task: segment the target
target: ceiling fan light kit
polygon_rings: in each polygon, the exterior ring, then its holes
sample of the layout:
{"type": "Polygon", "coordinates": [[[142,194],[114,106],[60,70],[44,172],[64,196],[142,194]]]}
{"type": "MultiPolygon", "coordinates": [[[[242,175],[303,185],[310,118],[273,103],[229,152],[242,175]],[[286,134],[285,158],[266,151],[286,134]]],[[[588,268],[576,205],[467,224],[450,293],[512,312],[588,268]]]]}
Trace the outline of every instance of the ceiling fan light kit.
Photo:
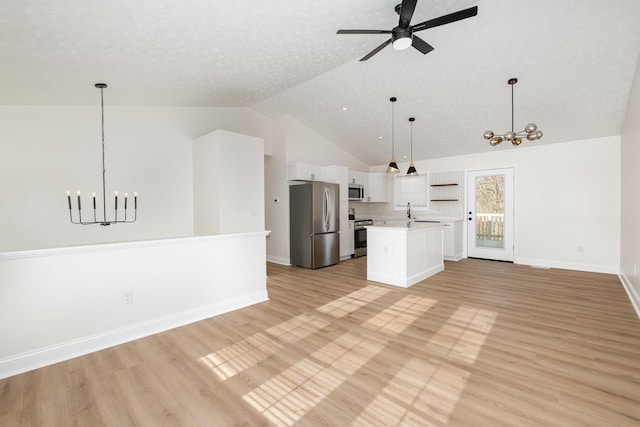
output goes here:
{"type": "Polygon", "coordinates": [[[396,31],[399,27],[396,27],[392,33],[392,45],[395,50],[404,50],[409,48],[412,44],[412,37],[411,32],[407,29],[400,29],[396,31]]]}
{"type": "Polygon", "coordinates": [[[365,29],[357,30],[338,30],[336,34],[390,34],[390,38],[363,57],[359,61],[366,61],[391,43],[395,50],[404,50],[412,46],[423,54],[427,54],[435,48],[414,34],[416,32],[455,22],[464,19],[472,17],[477,15],[477,6],[425,21],[415,25],[410,24],[418,0],[403,0],[400,4],[396,5],[394,9],[399,16],[399,22],[397,26],[391,30],[369,30],[365,29]]]}
{"type": "Polygon", "coordinates": [[[534,141],[540,139],[543,135],[542,131],[538,130],[536,123],[528,123],[523,131],[514,132],[514,85],[518,82],[518,78],[510,78],[507,83],[511,86],[511,131],[506,132],[504,135],[495,135],[493,131],[489,130],[484,133],[483,138],[487,140],[491,146],[496,146],[506,140],[511,142],[515,146],[519,146],[522,142],[522,138],[525,138],[529,141],[534,141]]]}

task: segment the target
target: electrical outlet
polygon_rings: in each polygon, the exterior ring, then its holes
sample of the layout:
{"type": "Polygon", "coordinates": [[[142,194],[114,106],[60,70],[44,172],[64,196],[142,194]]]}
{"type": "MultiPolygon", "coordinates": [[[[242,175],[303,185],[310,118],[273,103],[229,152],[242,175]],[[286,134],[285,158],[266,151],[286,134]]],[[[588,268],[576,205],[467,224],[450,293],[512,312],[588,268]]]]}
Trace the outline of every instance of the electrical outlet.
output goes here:
{"type": "Polygon", "coordinates": [[[125,291],[122,295],[122,299],[123,305],[133,304],[133,293],[130,289],[129,291],[125,291]]]}

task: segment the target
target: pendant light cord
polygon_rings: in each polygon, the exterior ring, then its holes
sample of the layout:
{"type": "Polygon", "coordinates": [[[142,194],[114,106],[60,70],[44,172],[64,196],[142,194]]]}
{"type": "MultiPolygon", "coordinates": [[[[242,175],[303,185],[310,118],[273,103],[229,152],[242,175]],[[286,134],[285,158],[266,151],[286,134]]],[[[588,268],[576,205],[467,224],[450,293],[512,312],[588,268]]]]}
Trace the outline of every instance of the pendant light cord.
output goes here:
{"type": "Polygon", "coordinates": [[[514,84],[516,83],[512,84],[511,83],[512,97],[511,107],[512,117],[512,122],[511,131],[514,132],[514,84]]]}
{"type": "Polygon", "coordinates": [[[412,156],[413,138],[413,120],[410,120],[410,137],[411,141],[410,148],[410,160],[412,163],[412,156]]]}
{"type": "Polygon", "coordinates": [[[394,132],[395,114],[394,116],[395,108],[395,98],[393,98],[391,99],[392,103],[392,133],[391,137],[392,143],[392,157],[395,157],[394,138],[395,130],[394,132]]]}
{"type": "Polygon", "coordinates": [[[106,172],[105,161],[105,137],[104,114],[104,104],[103,95],[104,87],[102,86],[100,87],[101,93],[101,130],[102,152],[102,184],[103,192],[102,190],[103,206],[103,219],[106,223],[107,214],[106,216],[106,189],[105,176],[106,172]]]}

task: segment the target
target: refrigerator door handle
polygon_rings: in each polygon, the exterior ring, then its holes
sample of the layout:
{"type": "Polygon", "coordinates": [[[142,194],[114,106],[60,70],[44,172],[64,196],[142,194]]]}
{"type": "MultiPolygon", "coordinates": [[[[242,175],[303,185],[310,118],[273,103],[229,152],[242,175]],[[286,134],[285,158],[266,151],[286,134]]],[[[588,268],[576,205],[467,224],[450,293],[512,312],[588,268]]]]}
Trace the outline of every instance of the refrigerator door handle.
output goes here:
{"type": "Polygon", "coordinates": [[[323,231],[328,232],[330,229],[330,214],[331,210],[330,199],[330,192],[328,188],[324,188],[323,201],[323,219],[325,230],[323,231]]]}

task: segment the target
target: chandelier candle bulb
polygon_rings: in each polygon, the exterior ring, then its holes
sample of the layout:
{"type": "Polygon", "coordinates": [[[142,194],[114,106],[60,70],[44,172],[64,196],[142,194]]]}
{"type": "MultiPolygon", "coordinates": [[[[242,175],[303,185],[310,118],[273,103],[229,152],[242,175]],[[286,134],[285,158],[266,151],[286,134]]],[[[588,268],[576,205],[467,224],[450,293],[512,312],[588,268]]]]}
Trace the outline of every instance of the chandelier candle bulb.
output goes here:
{"type": "Polygon", "coordinates": [[[72,210],[72,207],[70,195],[70,191],[68,189],[66,192],[68,200],[68,204],[69,210],[72,210]]]}
{"type": "Polygon", "coordinates": [[[93,208],[95,212],[96,209],[96,193],[94,192],[92,193],[93,203],[93,208]]]}
{"type": "MultiPolygon", "coordinates": [[[[115,196],[115,209],[117,212],[118,206],[118,191],[116,191],[114,192],[115,196]]],[[[117,221],[117,216],[116,219],[117,221]]]]}
{"type": "Polygon", "coordinates": [[[127,203],[128,193],[125,192],[124,199],[124,208],[126,212],[127,207],[127,203]]]}
{"type": "Polygon", "coordinates": [[[77,196],[78,206],[78,210],[81,210],[81,194],[80,190],[77,190],[77,196]]]}
{"type": "Polygon", "coordinates": [[[134,192],[134,209],[137,210],[137,192],[134,192]]]}

